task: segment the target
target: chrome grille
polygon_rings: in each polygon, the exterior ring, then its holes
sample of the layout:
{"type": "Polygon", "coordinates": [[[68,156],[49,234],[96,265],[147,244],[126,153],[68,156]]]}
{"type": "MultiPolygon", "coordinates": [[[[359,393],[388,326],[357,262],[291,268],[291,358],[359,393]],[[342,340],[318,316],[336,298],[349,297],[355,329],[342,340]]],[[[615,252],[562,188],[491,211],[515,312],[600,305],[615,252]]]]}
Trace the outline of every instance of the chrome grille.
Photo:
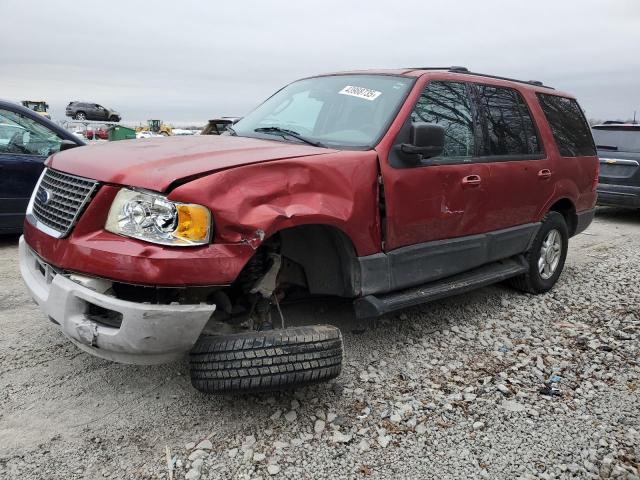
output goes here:
{"type": "Polygon", "coordinates": [[[57,238],[64,237],[69,233],[85,206],[90,200],[98,185],[96,181],[72,175],[49,169],[45,169],[33,194],[27,213],[27,217],[36,227],[57,238]]]}

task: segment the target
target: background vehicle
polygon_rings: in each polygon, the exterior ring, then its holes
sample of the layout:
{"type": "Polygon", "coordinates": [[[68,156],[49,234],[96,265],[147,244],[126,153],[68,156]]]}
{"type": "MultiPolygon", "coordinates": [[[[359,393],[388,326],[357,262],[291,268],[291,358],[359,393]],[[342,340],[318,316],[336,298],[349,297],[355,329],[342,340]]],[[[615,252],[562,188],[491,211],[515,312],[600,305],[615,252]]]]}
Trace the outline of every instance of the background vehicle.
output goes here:
{"type": "Polygon", "coordinates": [[[107,140],[109,139],[109,130],[106,128],[100,127],[95,129],[95,131],[91,129],[86,129],[85,134],[86,138],[90,140],[96,139],[107,140]]]}
{"type": "Polygon", "coordinates": [[[66,116],[70,117],[76,120],[108,121],[115,122],[121,121],[121,117],[119,113],[113,110],[110,110],[98,104],[85,102],[71,101],[66,108],[66,116]]]}
{"type": "Polygon", "coordinates": [[[219,135],[225,132],[231,126],[239,121],[242,117],[221,117],[223,118],[213,119],[209,120],[208,123],[201,132],[201,135],[219,135]]]}
{"type": "Polygon", "coordinates": [[[146,138],[159,137],[163,135],[161,135],[157,133],[152,132],[148,130],[141,130],[136,132],[136,138],[146,138]]]}
{"type": "Polygon", "coordinates": [[[86,138],[86,129],[82,127],[78,126],[71,128],[69,131],[81,140],[84,141],[86,138]]]}
{"type": "Polygon", "coordinates": [[[194,133],[199,133],[199,131],[195,131],[190,129],[176,128],[172,128],[172,135],[177,136],[190,136],[196,134],[194,133]]]}
{"type": "Polygon", "coordinates": [[[32,110],[14,103],[0,100],[0,233],[17,233],[22,231],[25,213],[30,196],[42,172],[44,162],[49,155],[72,146],[85,145],[82,140],[32,110]]]}
{"type": "Polygon", "coordinates": [[[606,123],[592,127],[592,131],[597,147],[600,164],[600,172],[598,190],[598,204],[603,205],[640,208],[640,125],[631,123],[604,122],[606,123]]]}
{"type": "Polygon", "coordinates": [[[48,114],[49,105],[44,101],[40,100],[36,101],[30,100],[22,100],[22,105],[38,113],[48,119],[51,119],[49,112],[48,114]]]}
{"type": "Polygon", "coordinates": [[[168,136],[172,135],[172,126],[165,124],[160,120],[154,119],[156,120],[148,120],[148,125],[144,127],[138,127],[135,132],[143,132],[147,131],[152,133],[161,135],[168,136]]]}
{"type": "Polygon", "coordinates": [[[343,341],[337,327],[324,325],[291,326],[287,321],[287,301],[319,295],[353,299],[356,317],[366,319],[508,279],[519,290],[538,295],[552,289],[562,272],[570,237],[583,231],[593,220],[599,162],[589,127],[576,99],[541,84],[473,73],[459,66],[448,69],[415,69],[347,73],[306,78],[285,86],[221,136],[178,137],[106,144],[52,156],[43,179],[73,185],[55,194],[67,199],[82,191],[62,217],[42,203],[42,186],[36,187],[20,247],[21,272],[35,300],[77,346],[95,355],[122,362],[159,363],[174,360],[190,350],[192,383],[198,389],[212,393],[278,389],[326,380],[340,374],[343,341]],[[53,269],[59,273],[50,282],[43,276],[53,269]]]}

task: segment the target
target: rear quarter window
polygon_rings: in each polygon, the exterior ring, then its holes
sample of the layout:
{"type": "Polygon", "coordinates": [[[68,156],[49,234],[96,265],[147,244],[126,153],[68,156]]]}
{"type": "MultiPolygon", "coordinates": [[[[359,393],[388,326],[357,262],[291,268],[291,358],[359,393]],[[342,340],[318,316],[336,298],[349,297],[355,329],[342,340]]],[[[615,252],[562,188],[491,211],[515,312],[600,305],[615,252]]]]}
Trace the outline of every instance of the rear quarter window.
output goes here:
{"type": "Polygon", "coordinates": [[[537,96],[550,127],[561,156],[567,157],[596,156],[596,150],[590,129],[582,111],[576,100],[555,95],[537,93],[537,96]]]}

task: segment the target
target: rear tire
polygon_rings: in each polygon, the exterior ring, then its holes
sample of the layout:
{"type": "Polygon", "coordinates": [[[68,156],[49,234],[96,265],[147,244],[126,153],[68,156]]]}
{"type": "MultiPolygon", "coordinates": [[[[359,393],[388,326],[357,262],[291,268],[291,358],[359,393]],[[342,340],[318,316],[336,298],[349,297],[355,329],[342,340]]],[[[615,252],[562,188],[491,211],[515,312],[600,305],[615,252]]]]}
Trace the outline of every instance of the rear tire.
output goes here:
{"type": "Polygon", "coordinates": [[[511,279],[510,284],[516,289],[533,294],[545,293],[553,288],[563,269],[567,254],[569,237],[567,225],[563,215],[552,210],[544,218],[541,226],[532,243],[530,250],[526,252],[525,257],[530,270],[525,274],[511,279]]]}
{"type": "Polygon", "coordinates": [[[251,393],[287,389],[329,380],[338,376],[341,370],[343,350],[342,336],[338,328],[327,325],[297,327],[267,331],[254,331],[238,334],[218,336],[204,336],[199,339],[190,354],[191,385],[202,392],[215,394],[230,393],[251,393]]]}

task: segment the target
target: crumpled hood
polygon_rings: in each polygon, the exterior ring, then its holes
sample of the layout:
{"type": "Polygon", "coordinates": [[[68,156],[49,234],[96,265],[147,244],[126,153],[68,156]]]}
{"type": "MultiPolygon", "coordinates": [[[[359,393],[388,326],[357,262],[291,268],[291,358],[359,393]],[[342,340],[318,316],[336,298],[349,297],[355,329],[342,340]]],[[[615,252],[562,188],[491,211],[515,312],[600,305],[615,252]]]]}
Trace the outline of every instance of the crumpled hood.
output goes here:
{"type": "Polygon", "coordinates": [[[196,178],[218,170],[249,164],[274,160],[331,153],[336,151],[307,145],[233,136],[208,136],[196,136],[164,137],[112,142],[71,149],[54,155],[46,162],[49,167],[65,172],[107,183],[126,185],[158,191],[166,191],[171,184],[184,178],[196,178]]]}

